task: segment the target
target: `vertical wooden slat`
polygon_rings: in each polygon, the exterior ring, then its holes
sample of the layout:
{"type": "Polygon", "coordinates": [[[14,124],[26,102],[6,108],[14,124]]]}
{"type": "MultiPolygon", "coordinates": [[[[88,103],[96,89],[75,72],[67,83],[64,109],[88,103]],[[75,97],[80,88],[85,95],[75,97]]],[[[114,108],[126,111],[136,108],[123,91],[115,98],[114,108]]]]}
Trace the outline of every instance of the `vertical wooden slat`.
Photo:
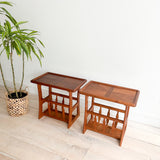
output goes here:
{"type": "MultiPolygon", "coordinates": [[[[107,116],[110,117],[110,109],[108,109],[108,111],[107,116]]],[[[107,126],[109,122],[109,119],[107,119],[107,126]]]]}
{"type": "Polygon", "coordinates": [[[94,117],[94,125],[97,121],[97,118],[95,114],[94,117]]]}
{"type": "Polygon", "coordinates": [[[83,129],[83,133],[85,133],[86,129],[87,121],[88,112],[87,114],[88,106],[88,96],[85,95],[85,108],[84,121],[83,129]]]}
{"type": "Polygon", "coordinates": [[[63,96],[62,103],[62,115],[64,121],[65,119],[65,113],[63,103],[64,105],[64,98],[63,96]]]}
{"type": "Polygon", "coordinates": [[[105,123],[106,119],[104,117],[103,119],[103,125],[105,125],[105,123]]]}
{"type": "Polygon", "coordinates": [[[38,84],[37,86],[38,90],[39,100],[39,114],[38,118],[40,119],[43,115],[42,108],[42,92],[41,85],[38,84]]]}
{"type": "MultiPolygon", "coordinates": [[[[92,110],[90,111],[94,111],[94,97],[92,97],[92,105],[91,103],[92,110]]],[[[93,115],[91,113],[91,120],[93,120],[93,115]]]]}
{"type": "Polygon", "coordinates": [[[101,117],[101,115],[100,117],[102,110],[100,106],[99,112],[98,121],[100,124],[101,117]]]}
{"type": "Polygon", "coordinates": [[[106,119],[104,117],[103,119],[103,130],[105,133],[105,127],[106,127],[105,123],[106,119]]]}
{"type": "Polygon", "coordinates": [[[115,121],[113,121],[112,125],[112,129],[116,128],[115,127],[115,121]]]}
{"type": "Polygon", "coordinates": [[[77,93],[77,104],[78,102],[77,110],[77,114],[79,117],[80,113],[80,94],[78,90],[77,93]]]}
{"type": "MultiPolygon", "coordinates": [[[[116,118],[118,121],[119,116],[119,112],[117,111],[116,118]]],[[[118,122],[115,122],[115,129],[117,126],[118,122]]]]}
{"type": "MultiPolygon", "coordinates": [[[[48,102],[48,114],[51,115],[51,104],[52,103],[48,102]]],[[[51,101],[52,100],[51,87],[49,87],[49,100],[51,101]]]]}
{"type": "MultiPolygon", "coordinates": [[[[55,114],[56,118],[58,114],[57,108],[57,104],[55,104],[55,114]]],[[[56,103],[58,100],[57,96],[58,97],[57,95],[55,101],[56,103]]]]}
{"type": "Polygon", "coordinates": [[[68,127],[69,129],[72,123],[72,92],[69,92],[69,116],[68,127]]]}

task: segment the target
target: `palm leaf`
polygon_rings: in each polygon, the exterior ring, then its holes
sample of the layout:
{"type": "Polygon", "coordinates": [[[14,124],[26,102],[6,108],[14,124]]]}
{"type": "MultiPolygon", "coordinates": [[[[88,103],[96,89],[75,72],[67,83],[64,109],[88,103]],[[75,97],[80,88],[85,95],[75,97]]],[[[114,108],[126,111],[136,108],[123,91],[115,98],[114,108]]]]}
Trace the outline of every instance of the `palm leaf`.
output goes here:
{"type": "Polygon", "coordinates": [[[15,46],[16,51],[17,49],[17,54],[20,55],[21,55],[21,45],[19,41],[20,40],[18,40],[15,38],[13,38],[14,41],[16,45],[15,46]]]}
{"type": "Polygon", "coordinates": [[[21,50],[19,50],[19,47],[18,47],[16,42],[14,42],[16,41],[12,42],[12,48],[16,50],[17,55],[21,55],[21,50]]]}
{"type": "Polygon", "coordinates": [[[6,25],[8,29],[8,32],[10,35],[11,31],[11,24],[9,23],[10,22],[6,20],[6,25]]]}
{"type": "Polygon", "coordinates": [[[8,60],[9,59],[10,53],[9,44],[5,44],[8,42],[4,41],[3,42],[3,46],[6,52],[7,56],[8,60]]]}
{"type": "Polygon", "coordinates": [[[41,50],[38,48],[38,50],[40,54],[41,57],[45,57],[44,56],[41,50]]]}
{"type": "Polygon", "coordinates": [[[6,15],[15,26],[17,23],[17,22],[13,17],[5,8],[1,7],[1,8],[6,14],[6,15]]]}
{"type": "Polygon", "coordinates": [[[0,4],[6,4],[4,5],[14,6],[12,5],[13,3],[5,1],[0,1],[0,4]]]}
{"type": "Polygon", "coordinates": [[[46,46],[42,43],[42,41],[38,39],[39,43],[44,47],[46,46]]]}
{"type": "Polygon", "coordinates": [[[27,45],[29,52],[29,56],[31,61],[32,61],[31,52],[31,45],[28,41],[27,45]]]}
{"type": "Polygon", "coordinates": [[[4,40],[8,32],[5,30],[2,34],[2,42],[4,40]]]}
{"type": "Polygon", "coordinates": [[[28,35],[33,36],[34,35],[38,35],[38,31],[36,31],[32,30],[29,34],[28,32],[28,35]]]}
{"type": "Polygon", "coordinates": [[[27,46],[24,42],[20,41],[21,46],[23,50],[27,57],[27,59],[29,55],[29,51],[27,46]]]}
{"type": "Polygon", "coordinates": [[[35,56],[36,56],[40,63],[40,66],[42,66],[42,63],[40,58],[36,52],[33,46],[31,46],[31,48],[35,56]]]}
{"type": "Polygon", "coordinates": [[[29,22],[27,21],[20,21],[19,23],[18,21],[16,25],[15,23],[15,27],[19,27],[19,25],[24,24],[29,22]]]}

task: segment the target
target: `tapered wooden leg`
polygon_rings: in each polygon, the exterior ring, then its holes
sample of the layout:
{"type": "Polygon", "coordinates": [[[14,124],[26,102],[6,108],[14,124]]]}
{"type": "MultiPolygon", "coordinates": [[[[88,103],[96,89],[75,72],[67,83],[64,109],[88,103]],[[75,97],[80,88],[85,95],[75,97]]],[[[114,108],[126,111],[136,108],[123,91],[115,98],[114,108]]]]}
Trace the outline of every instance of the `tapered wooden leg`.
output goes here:
{"type": "MultiPolygon", "coordinates": [[[[56,104],[55,105],[55,114],[56,118],[58,114],[57,104],[56,104]]],[[[55,103],[56,102],[57,103],[58,101],[58,96],[56,95],[55,103]]]]}
{"type": "MultiPolygon", "coordinates": [[[[126,112],[127,115],[126,126],[127,127],[128,122],[127,124],[128,120],[129,111],[130,107],[128,105],[127,114],[126,112]]],[[[127,128],[125,128],[125,129],[126,129],[127,128]]]]}
{"type": "Polygon", "coordinates": [[[125,114],[124,118],[124,122],[121,136],[120,141],[120,147],[122,144],[123,140],[126,129],[127,125],[128,118],[129,110],[129,106],[126,106],[125,114]]]}
{"type": "Polygon", "coordinates": [[[72,92],[69,92],[69,116],[68,127],[69,129],[72,123],[72,92]]]}
{"type": "Polygon", "coordinates": [[[42,92],[41,85],[38,84],[37,86],[38,90],[39,100],[39,117],[38,115],[39,120],[43,115],[42,108],[43,101],[42,103],[42,92]]]}
{"type": "Polygon", "coordinates": [[[84,121],[83,132],[84,134],[86,130],[87,118],[88,113],[87,115],[88,105],[88,96],[85,96],[85,108],[84,121]]]}
{"type": "MultiPolygon", "coordinates": [[[[52,103],[48,102],[48,114],[51,115],[51,104],[52,103]]],[[[49,87],[49,100],[51,101],[52,100],[51,87],[49,87]]]]}
{"type": "MultiPolygon", "coordinates": [[[[116,119],[120,118],[119,117],[119,112],[117,111],[116,115],[116,119]]],[[[116,120],[115,125],[116,128],[118,123],[118,122],[116,120]]]]}
{"type": "MultiPolygon", "coordinates": [[[[65,110],[63,105],[62,106],[62,115],[64,121],[65,119],[65,110]]],[[[64,104],[64,98],[63,96],[62,103],[63,104],[64,104]]]]}
{"type": "Polygon", "coordinates": [[[78,90],[77,95],[77,104],[78,102],[77,111],[77,116],[81,115],[80,114],[80,95],[78,90]]]}
{"type": "MultiPolygon", "coordinates": [[[[91,107],[92,107],[91,111],[95,110],[94,109],[94,97],[92,97],[92,102],[91,107]]],[[[91,113],[91,119],[93,122],[93,115],[91,113]]]]}

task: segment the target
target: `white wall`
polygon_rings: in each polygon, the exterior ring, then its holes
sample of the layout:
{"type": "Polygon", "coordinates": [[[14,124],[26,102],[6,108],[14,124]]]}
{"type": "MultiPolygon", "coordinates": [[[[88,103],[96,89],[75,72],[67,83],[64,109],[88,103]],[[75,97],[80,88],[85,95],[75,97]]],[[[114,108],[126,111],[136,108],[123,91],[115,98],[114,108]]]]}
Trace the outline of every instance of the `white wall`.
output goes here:
{"type": "MultiPolygon", "coordinates": [[[[43,60],[43,68],[40,68],[38,61],[33,58],[33,62],[27,62],[26,67],[26,73],[25,84],[29,86],[32,91],[36,92],[36,85],[30,83],[30,80],[34,77],[48,71],[54,72],[85,78],[89,80],[95,80],[123,86],[138,89],[141,91],[137,107],[132,109],[130,113],[130,119],[160,127],[160,78],[159,74],[160,64],[160,8],[160,0],[75,0],[13,0],[16,6],[10,10],[18,20],[28,20],[29,22],[26,27],[39,30],[41,34],[40,37],[45,44],[46,48],[44,49],[45,57],[43,60]]],[[[3,60],[6,79],[10,82],[8,67],[8,62],[5,57],[3,60]]],[[[20,66],[19,62],[16,62],[16,67],[19,71],[20,66]]],[[[16,74],[17,80],[20,75],[18,70],[16,74]]]]}

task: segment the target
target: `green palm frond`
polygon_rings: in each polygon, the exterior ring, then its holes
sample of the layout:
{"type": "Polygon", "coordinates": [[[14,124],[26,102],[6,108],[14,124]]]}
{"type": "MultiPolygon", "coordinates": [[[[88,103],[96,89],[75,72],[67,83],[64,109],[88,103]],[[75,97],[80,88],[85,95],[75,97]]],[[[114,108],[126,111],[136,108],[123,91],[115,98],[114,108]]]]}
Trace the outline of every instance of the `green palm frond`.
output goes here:
{"type": "MultiPolygon", "coordinates": [[[[5,53],[7,57],[10,61],[11,63],[12,75],[15,93],[16,93],[18,99],[18,96],[16,87],[14,70],[13,61],[13,54],[15,54],[19,56],[22,56],[22,61],[23,65],[22,70],[22,79],[20,87],[20,92],[23,84],[24,74],[24,56],[26,56],[27,60],[32,60],[32,56],[35,55],[38,60],[40,64],[41,67],[42,65],[41,58],[45,56],[41,50],[41,47],[45,47],[42,41],[36,37],[39,35],[39,32],[31,29],[24,29],[26,28],[21,29],[21,25],[27,23],[27,21],[23,21],[17,22],[15,18],[11,15],[9,11],[3,7],[1,7],[1,4],[6,5],[12,6],[12,3],[4,1],[0,1],[0,15],[2,14],[6,16],[6,20],[4,22],[0,22],[0,56],[5,53]]],[[[8,91],[6,84],[4,80],[4,75],[3,78],[4,85],[9,95],[11,94],[8,91]]],[[[2,65],[1,67],[0,65],[0,71],[3,76],[3,74],[2,65]]]]}
{"type": "Polygon", "coordinates": [[[3,14],[7,17],[8,17],[8,18],[15,26],[17,23],[17,22],[13,16],[11,15],[9,11],[6,11],[8,10],[3,7],[1,7],[2,13],[3,14]]]}
{"type": "Polygon", "coordinates": [[[4,1],[0,1],[0,4],[11,6],[13,6],[13,3],[12,2],[4,1]]]}

